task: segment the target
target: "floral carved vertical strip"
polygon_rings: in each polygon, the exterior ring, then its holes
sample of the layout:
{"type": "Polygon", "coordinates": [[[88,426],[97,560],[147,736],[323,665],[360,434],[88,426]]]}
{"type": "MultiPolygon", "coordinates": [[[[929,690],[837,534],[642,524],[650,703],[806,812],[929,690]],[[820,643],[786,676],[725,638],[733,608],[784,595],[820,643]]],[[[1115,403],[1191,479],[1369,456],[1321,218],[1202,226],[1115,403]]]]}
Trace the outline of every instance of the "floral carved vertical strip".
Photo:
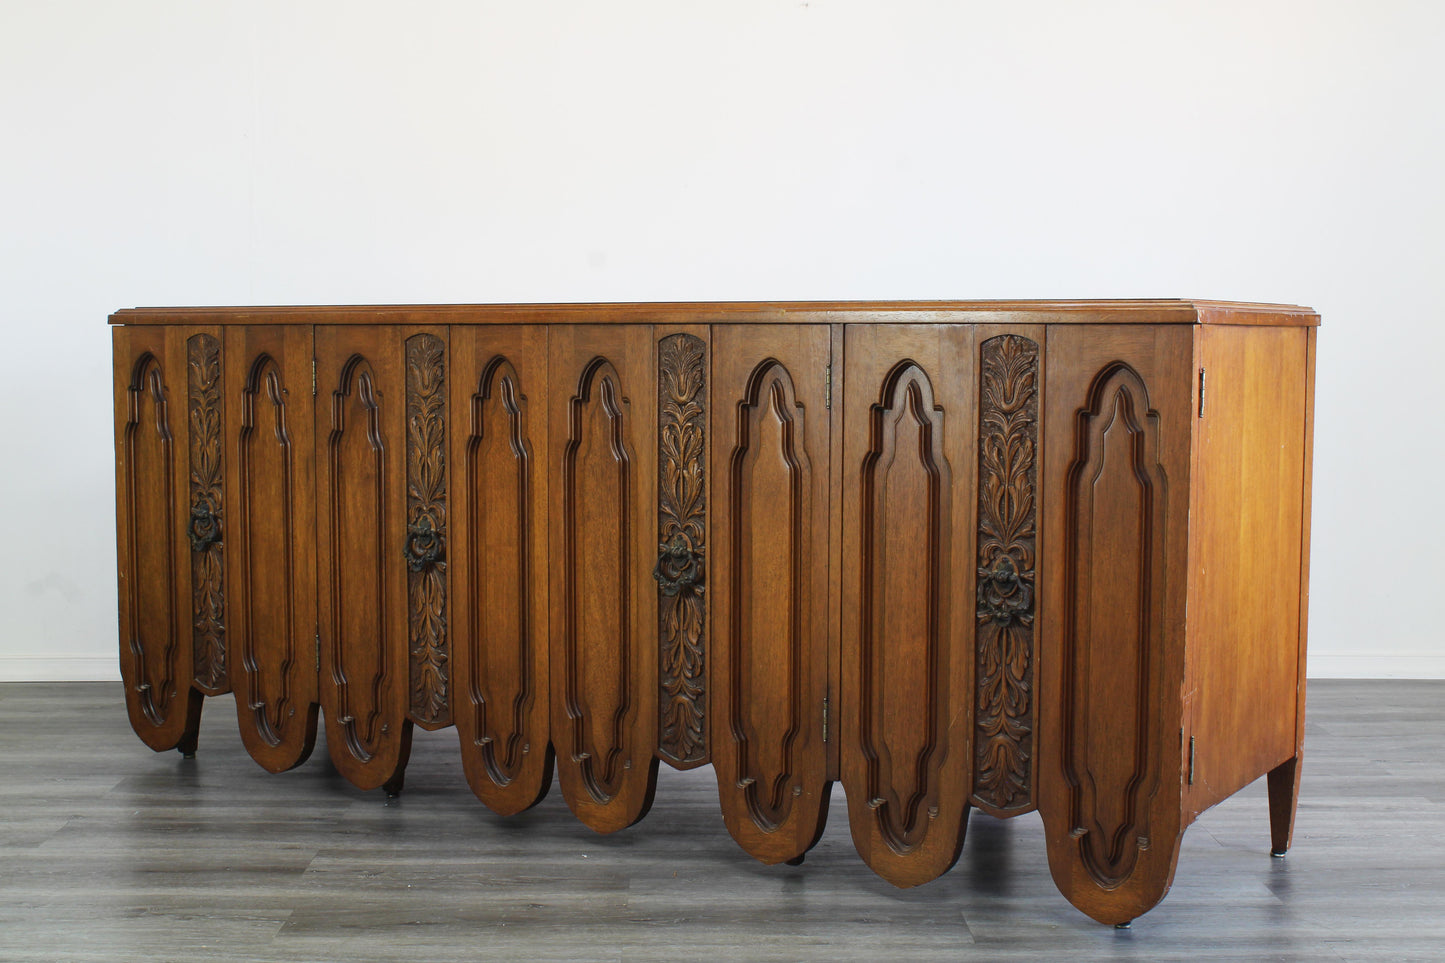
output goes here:
{"type": "Polygon", "coordinates": [[[422,333],[406,340],[407,495],[407,523],[405,554],[408,570],[408,626],[410,677],[410,713],[419,724],[434,729],[451,723],[448,690],[449,662],[447,626],[445,541],[446,507],[445,451],[446,443],[445,344],[440,337],[422,333]]]}
{"type": "Polygon", "coordinates": [[[659,342],[659,426],[658,491],[659,557],[654,573],[658,583],[659,621],[659,751],[663,758],[682,768],[707,762],[705,721],[706,681],[704,574],[706,518],[706,348],[703,340],[690,334],[675,334],[659,342]]]}
{"type": "Polygon", "coordinates": [[[222,531],[221,365],[220,340],[208,334],[198,334],[188,338],[189,504],[188,532],[190,543],[193,592],[192,609],[194,680],[198,687],[216,695],[228,689],[222,531]]]}
{"type": "Polygon", "coordinates": [[[999,812],[1025,810],[1032,805],[1030,778],[1034,727],[1034,643],[1039,349],[1035,341],[1016,335],[1003,335],[986,340],[981,346],[976,617],[976,716],[974,802],[999,812]]]}

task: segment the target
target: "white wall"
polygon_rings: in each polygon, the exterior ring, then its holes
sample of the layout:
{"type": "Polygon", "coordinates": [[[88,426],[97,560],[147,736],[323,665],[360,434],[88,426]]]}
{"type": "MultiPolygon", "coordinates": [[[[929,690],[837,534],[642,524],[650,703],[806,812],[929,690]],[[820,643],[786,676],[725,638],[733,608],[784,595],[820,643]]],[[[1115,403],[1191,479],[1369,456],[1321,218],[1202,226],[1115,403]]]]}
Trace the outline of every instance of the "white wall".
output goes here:
{"type": "Polygon", "coordinates": [[[1437,608],[1444,584],[1438,367],[1445,356],[1445,315],[1434,291],[1445,251],[1445,4],[1396,0],[1087,3],[638,0],[614,2],[6,2],[0,21],[0,678],[115,678],[114,521],[108,311],[131,305],[661,299],[786,299],[1184,296],[1301,302],[1324,313],[1319,341],[1311,674],[1445,676],[1437,608]]]}

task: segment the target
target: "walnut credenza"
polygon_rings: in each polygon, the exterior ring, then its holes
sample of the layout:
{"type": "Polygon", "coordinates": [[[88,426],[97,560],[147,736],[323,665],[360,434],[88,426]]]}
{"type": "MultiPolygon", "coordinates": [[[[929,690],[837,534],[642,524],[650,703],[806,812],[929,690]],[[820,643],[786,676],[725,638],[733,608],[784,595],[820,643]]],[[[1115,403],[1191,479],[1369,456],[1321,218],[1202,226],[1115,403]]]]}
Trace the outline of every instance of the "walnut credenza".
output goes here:
{"type": "Polygon", "coordinates": [[[1200,812],[1267,773],[1274,852],[1288,849],[1297,794],[1303,719],[1315,313],[1300,307],[1181,301],[1123,301],[135,309],[113,315],[121,664],[131,722],[149,747],[194,752],[203,697],[232,692],[246,749],[268,771],[291,769],[312,752],[320,712],[334,765],[355,786],[399,791],[413,728],[456,727],[469,786],[494,811],[512,815],[538,802],[556,775],[576,817],[602,833],[636,823],[652,804],[658,764],[715,767],[724,822],[740,846],[766,864],[799,860],[821,835],[833,779],[843,780],[852,835],[865,862],[902,887],[935,879],[957,860],[971,808],[999,817],[1041,811],[1052,873],[1064,896],[1095,920],[1122,924],[1156,905],[1171,883],[1183,831],[1200,812]]]}

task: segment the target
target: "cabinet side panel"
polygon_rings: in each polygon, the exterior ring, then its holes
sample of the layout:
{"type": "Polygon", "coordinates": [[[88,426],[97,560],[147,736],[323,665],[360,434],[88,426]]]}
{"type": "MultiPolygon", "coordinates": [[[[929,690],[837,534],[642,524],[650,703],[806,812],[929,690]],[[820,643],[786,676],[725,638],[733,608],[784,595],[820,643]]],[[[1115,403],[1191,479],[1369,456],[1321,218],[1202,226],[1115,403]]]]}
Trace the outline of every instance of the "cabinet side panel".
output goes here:
{"type": "Polygon", "coordinates": [[[1298,692],[1298,704],[1296,708],[1296,752],[1302,750],[1305,717],[1307,646],[1311,546],[1313,441],[1317,328],[1311,328],[1306,333],[1305,390],[1303,424],[1303,462],[1301,474],[1302,499],[1301,504],[1301,542],[1299,599],[1298,692]]]}
{"type": "Polygon", "coordinates": [[[1206,399],[1198,423],[1190,577],[1192,582],[1189,669],[1185,697],[1193,702],[1193,762],[1186,772],[1189,815],[1211,806],[1294,755],[1297,704],[1300,576],[1307,330],[1298,328],[1214,326],[1201,330],[1206,399]]]}

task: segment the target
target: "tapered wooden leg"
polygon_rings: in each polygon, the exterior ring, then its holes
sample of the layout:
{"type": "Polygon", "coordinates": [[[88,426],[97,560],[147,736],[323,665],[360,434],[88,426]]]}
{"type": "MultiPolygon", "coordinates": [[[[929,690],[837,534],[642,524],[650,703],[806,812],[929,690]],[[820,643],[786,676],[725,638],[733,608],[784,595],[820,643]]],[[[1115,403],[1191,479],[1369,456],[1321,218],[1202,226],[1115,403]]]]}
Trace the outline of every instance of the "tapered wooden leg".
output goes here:
{"type": "Polygon", "coordinates": [[[195,689],[191,689],[188,698],[185,727],[180,740],[176,748],[186,760],[194,758],[197,750],[200,719],[204,700],[202,693],[195,689]]]}
{"type": "Polygon", "coordinates": [[[403,723],[399,755],[396,767],[392,775],[384,782],[382,787],[388,799],[399,797],[404,786],[405,771],[409,758],[412,743],[413,729],[412,721],[408,720],[403,723]]]}
{"type": "Polygon", "coordinates": [[[1272,844],[1271,854],[1276,857],[1283,857],[1291,846],[1300,780],[1300,754],[1298,754],[1268,773],[1267,777],[1272,844]]]}

